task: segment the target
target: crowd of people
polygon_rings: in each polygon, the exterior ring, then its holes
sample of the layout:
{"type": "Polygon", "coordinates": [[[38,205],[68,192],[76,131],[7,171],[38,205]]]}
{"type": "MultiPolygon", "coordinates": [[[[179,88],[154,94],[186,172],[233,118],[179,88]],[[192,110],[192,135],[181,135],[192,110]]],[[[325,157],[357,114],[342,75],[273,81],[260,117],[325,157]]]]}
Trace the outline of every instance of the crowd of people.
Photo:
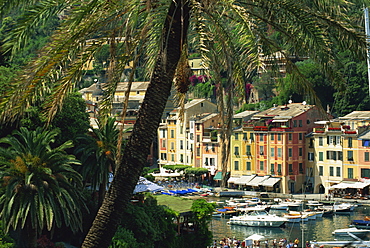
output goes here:
{"type": "MultiPolygon", "coordinates": [[[[289,242],[286,238],[283,238],[279,240],[275,239],[271,240],[245,240],[241,241],[237,239],[228,237],[229,238],[223,238],[223,239],[219,241],[215,240],[214,241],[212,248],[235,248],[239,247],[248,248],[293,248],[297,247],[312,248],[316,248],[315,244],[308,241],[306,241],[304,246],[300,246],[300,241],[297,237],[294,241],[290,240],[289,242]]],[[[324,247],[320,246],[320,248],[324,247]]]]}

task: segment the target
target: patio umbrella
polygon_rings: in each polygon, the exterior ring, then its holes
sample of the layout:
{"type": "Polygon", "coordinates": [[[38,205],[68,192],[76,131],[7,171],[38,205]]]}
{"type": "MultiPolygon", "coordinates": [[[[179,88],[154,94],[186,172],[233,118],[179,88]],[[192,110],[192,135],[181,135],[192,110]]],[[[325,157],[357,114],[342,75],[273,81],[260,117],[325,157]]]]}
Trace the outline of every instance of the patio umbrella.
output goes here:
{"type": "Polygon", "coordinates": [[[254,234],[246,238],[246,240],[254,240],[252,241],[256,240],[258,241],[264,239],[265,239],[265,237],[261,235],[257,234],[254,234]]]}

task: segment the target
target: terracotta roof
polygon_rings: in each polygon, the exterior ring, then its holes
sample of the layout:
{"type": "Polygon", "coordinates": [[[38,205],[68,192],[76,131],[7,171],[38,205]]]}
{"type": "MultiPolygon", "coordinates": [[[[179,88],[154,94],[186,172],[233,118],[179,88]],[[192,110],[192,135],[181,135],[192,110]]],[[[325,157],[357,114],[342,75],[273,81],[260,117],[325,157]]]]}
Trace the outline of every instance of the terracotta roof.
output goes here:
{"type": "Polygon", "coordinates": [[[340,120],[366,120],[370,119],[370,111],[354,111],[342,117],[339,117],[340,120]]]}
{"type": "Polygon", "coordinates": [[[307,105],[300,103],[290,103],[290,104],[279,106],[273,107],[267,110],[258,113],[254,115],[253,114],[253,119],[258,118],[265,118],[269,117],[272,119],[291,119],[300,115],[312,108],[316,106],[312,105],[307,105]]]}

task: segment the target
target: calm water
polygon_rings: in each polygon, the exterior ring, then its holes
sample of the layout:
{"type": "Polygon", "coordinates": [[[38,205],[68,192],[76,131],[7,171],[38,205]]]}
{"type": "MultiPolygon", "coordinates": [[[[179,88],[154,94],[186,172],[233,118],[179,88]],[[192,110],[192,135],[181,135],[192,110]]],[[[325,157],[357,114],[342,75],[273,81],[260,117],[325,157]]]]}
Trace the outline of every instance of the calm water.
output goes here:
{"type": "Polygon", "coordinates": [[[366,216],[370,216],[370,206],[358,206],[353,213],[344,215],[334,215],[330,217],[324,217],[314,220],[310,220],[302,224],[300,223],[290,223],[282,228],[272,228],[252,227],[233,225],[227,225],[228,218],[213,218],[210,227],[213,233],[214,239],[219,240],[225,237],[235,237],[236,239],[243,240],[253,234],[259,234],[270,240],[275,239],[285,238],[288,240],[293,240],[297,238],[302,241],[302,233],[303,233],[305,241],[310,240],[324,241],[333,240],[338,237],[332,236],[332,232],[337,229],[347,228],[353,219],[362,219],[366,216]]]}

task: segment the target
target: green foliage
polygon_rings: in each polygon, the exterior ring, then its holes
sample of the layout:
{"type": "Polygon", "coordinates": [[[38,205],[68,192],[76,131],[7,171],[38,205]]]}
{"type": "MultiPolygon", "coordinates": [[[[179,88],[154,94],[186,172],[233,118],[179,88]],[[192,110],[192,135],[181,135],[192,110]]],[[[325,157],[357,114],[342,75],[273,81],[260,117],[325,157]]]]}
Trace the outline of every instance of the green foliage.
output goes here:
{"type": "Polygon", "coordinates": [[[80,93],[75,92],[70,94],[65,100],[63,107],[56,115],[52,122],[52,126],[59,129],[62,135],[58,136],[56,143],[61,144],[68,140],[76,141],[77,136],[83,134],[87,133],[90,126],[90,121],[88,113],[86,111],[86,104],[80,93]]]}
{"type": "MultiPolygon", "coordinates": [[[[82,210],[85,206],[81,193],[82,181],[82,176],[72,169],[71,165],[80,163],[73,156],[65,154],[65,149],[72,147],[72,142],[68,142],[51,149],[51,143],[53,143],[57,134],[56,130],[49,131],[38,128],[34,131],[30,131],[23,127],[11,136],[0,139],[2,146],[0,149],[0,164],[2,168],[0,175],[5,188],[0,197],[1,218],[6,224],[4,231],[7,232],[12,229],[19,231],[25,231],[30,238],[45,229],[49,231],[53,230],[57,227],[64,225],[68,227],[74,232],[81,231],[82,227],[82,210]]],[[[18,241],[28,240],[21,236],[18,241]]]]}
{"type": "Polygon", "coordinates": [[[186,168],[191,168],[191,166],[178,164],[176,165],[163,165],[163,169],[164,168],[168,170],[177,171],[175,170],[179,171],[182,171],[188,169],[186,168]]]}
{"type": "Polygon", "coordinates": [[[175,247],[176,233],[176,228],[172,221],[176,216],[174,212],[163,206],[158,206],[156,201],[153,197],[149,196],[145,200],[145,202],[133,205],[129,205],[124,214],[123,213],[122,227],[126,229],[131,230],[137,242],[142,247],[162,247],[164,248],[175,247]]]}
{"type": "Polygon", "coordinates": [[[187,168],[186,167],[185,172],[187,175],[192,174],[196,175],[197,176],[202,175],[208,173],[208,169],[206,168],[201,168],[189,167],[191,168],[187,168]]]}
{"type": "Polygon", "coordinates": [[[142,244],[139,243],[134,236],[133,232],[120,226],[114,236],[111,244],[109,247],[112,248],[138,248],[143,247],[142,244]]]}
{"type": "Polygon", "coordinates": [[[238,113],[249,110],[252,111],[262,111],[272,107],[273,105],[273,104],[271,100],[269,101],[263,101],[256,103],[247,104],[243,104],[241,108],[240,109],[235,112],[238,113]]]}

